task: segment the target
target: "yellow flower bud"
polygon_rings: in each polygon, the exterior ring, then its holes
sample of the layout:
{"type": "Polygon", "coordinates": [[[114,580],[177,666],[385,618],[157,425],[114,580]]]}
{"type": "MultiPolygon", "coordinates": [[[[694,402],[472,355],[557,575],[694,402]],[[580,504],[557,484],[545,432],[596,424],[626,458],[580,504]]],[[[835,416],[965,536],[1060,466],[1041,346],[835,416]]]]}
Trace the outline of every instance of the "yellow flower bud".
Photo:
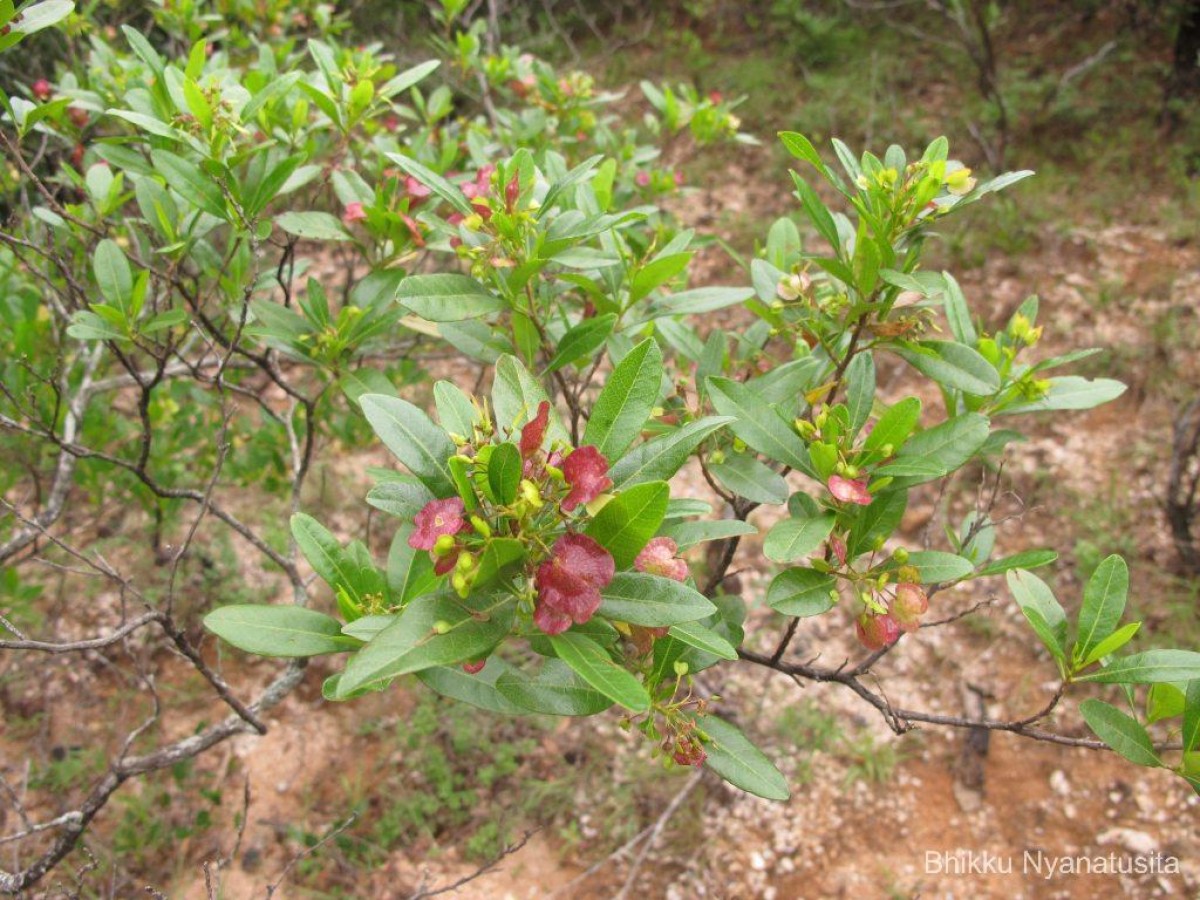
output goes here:
{"type": "Polygon", "coordinates": [[[537,487],[529,479],[523,479],[520,483],[520,498],[526,504],[533,509],[540,509],[543,504],[537,487]]]}

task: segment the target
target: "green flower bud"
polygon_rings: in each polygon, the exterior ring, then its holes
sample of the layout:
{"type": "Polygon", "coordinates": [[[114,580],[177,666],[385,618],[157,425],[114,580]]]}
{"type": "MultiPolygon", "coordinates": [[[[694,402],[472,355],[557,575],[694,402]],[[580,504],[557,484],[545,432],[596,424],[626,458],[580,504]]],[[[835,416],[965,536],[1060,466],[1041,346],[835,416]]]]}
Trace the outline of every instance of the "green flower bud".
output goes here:
{"type": "Polygon", "coordinates": [[[905,548],[901,547],[893,550],[892,558],[895,562],[901,565],[905,564],[908,561],[909,553],[905,548]]]}
{"type": "Polygon", "coordinates": [[[455,572],[451,579],[452,586],[459,596],[465,598],[469,591],[469,581],[466,575],[461,572],[455,572]]]}
{"type": "Polygon", "coordinates": [[[872,546],[875,551],[881,550],[886,541],[886,538],[880,534],[873,542],[872,546]]]}
{"type": "Polygon", "coordinates": [[[492,536],[492,530],[486,521],[478,516],[472,515],[470,521],[475,531],[486,539],[492,536]]]}
{"type": "Polygon", "coordinates": [[[456,569],[461,572],[465,573],[469,572],[475,568],[476,564],[475,558],[472,554],[464,552],[460,554],[455,564],[456,569]]]}
{"type": "Polygon", "coordinates": [[[455,538],[453,535],[443,534],[436,539],[433,551],[434,555],[440,558],[449,555],[453,550],[455,546],[455,538]]]}
{"type": "Polygon", "coordinates": [[[674,671],[678,677],[682,677],[688,674],[690,668],[688,662],[681,660],[676,660],[673,665],[674,671]]]}
{"type": "Polygon", "coordinates": [[[452,626],[448,621],[442,620],[437,620],[433,626],[433,631],[439,635],[444,635],[448,633],[452,630],[452,626]]]}
{"type": "Polygon", "coordinates": [[[747,444],[742,439],[734,437],[733,448],[736,453],[744,453],[747,449],[747,444]]]}

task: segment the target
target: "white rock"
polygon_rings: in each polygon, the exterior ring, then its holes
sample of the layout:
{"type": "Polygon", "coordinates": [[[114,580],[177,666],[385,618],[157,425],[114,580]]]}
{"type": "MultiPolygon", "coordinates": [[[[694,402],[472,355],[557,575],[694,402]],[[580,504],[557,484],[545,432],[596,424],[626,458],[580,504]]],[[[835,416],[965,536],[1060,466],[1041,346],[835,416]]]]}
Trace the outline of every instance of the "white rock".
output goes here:
{"type": "Polygon", "coordinates": [[[1157,840],[1148,833],[1127,828],[1115,828],[1101,834],[1098,838],[1098,843],[1103,846],[1117,844],[1129,852],[1142,855],[1149,855],[1157,852],[1159,846],[1157,840]]]}
{"type": "Polygon", "coordinates": [[[1055,770],[1050,777],[1049,783],[1053,792],[1061,796],[1069,796],[1072,791],[1071,785],[1065,774],[1062,770],[1055,770]]]}

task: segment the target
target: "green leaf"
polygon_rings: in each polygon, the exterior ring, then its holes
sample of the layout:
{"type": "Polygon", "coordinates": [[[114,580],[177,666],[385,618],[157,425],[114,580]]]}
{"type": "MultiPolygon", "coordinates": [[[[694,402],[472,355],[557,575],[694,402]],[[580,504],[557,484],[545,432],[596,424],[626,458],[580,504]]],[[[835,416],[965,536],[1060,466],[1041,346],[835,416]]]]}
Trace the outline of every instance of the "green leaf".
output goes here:
{"type": "Polygon", "coordinates": [[[795,157],[809,163],[825,176],[829,177],[829,171],[810,141],[803,135],[797,132],[780,132],[778,136],[786,149],[795,157]]]}
{"type": "Polygon", "coordinates": [[[451,497],[456,491],[446,462],[457,450],[444,430],[434,423],[422,410],[402,399],[380,394],[365,394],[360,399],[360,405],[371,427],[389,450],[438,498],[451,497]]]}
{"type": "Polygon", "coordinates": [[[350,660],[339,682],[339,693],[344,695],[360,688],[378,685],[401,675],[433,667],[460,663],[487,655],[510,630],[514,611],[511,597],[494,599],[483,609],[471,610],[456,598],[446,594],[435,594],[414,599],[389,626],[382,630],[350,660]]]}
{"type": "Polygon", "coordinates": [[[434,572],[433,563],[428,552],[414,549],[407,542],[414,530],[412,522],[405,522],[397,529],[388,554],[386,574],[387,585],[393,603],[405,605],[417,597],[431,592],[437,584],[437,577],[434,572]]]}
{"type": "Polygon", "coordinates": [[[663,297],[655,302],[651,314],[655,316],[684,315],[696,315],[710,312],[743,302],[754,296],[754,289],[750,287],[736,287],[710,286],[673,293],[663,297]]]}
{"type": "Polygon", "coordinates": [[[389,153],[385,155],[401,170],[432,190],[436,194],[465,216],[473,215],[474,210],[461,190],[439,175],[413,159],[399,154],[389,153]]]}
{"type": "Polygon", "coordinates": [[[255,605],[228,605],[215,609],[203,619],[206,628],[233,646],[250,653],[264,656],[297,658],[349,651],[361,646],[360,642],[341,633],[342,624],[328,615],[296,606],[255,605]]]}
{"type": "Polygon", "coordinates": [[[520,540],[513,538],[494,537],[489,539],[481,556],[474,583],[473,590],[477,590],[488,585],[498,577],[505,569],[524,558],[525,554],[525,546],[520,540]]]}
{"type": "Polygon", "coordinates": [[[1104,683],[1131,684],[1151,684],[1161,682],[1185,682],[1200,678],[1200,653],[1184,650],[1166,649],[1162,650],[1152,650],[1115,659],[1108,666],[1089,674],[1075,676],[1074,681],[1104,683]]]}
{"type": "Polygon", "coordinates": [[[1057,410],[1087,410],[1111,401],[1122,395],[1126,389],[1126,385],[1113,379],[1101,378],[1092,380],[1077,376],[1061,376],[1049,379],[1050,385],[1045,395],[1039,399],[1007,405],[996,411],[998,415],[1057,410]]]}
{"type": "Polygon", "coordinates": [[[709,738],[705,746],[707,757],[705,765],[731,784],[757,796],[772,800],[787,800],[790,795],[786,780],[770,760],[733,725],[715,716],[706,716],[696,722],[709,738]]]}
{"type": "Polygon", "coordinates": [[[417,672],[416,677],[429,688],[439,694],[491,712],[508,715],[520,715],[526,712],[522,707],[512,702],[498,690],[499,679],[512,672],[511,666],[492,655],[481,671],[472,675],[464,671],[461,666],[434,667],[417,672]]]}
{"type": "Polygon", "coordinates": [[[1094,698],[1089,698],[1080,703],[1079,709],[1088,726],[1101,740],[1126,759],[1138,765],[1156,767],[1161,765],[1148,733],[1136,720],[1110,704],[1094,698]]]}
{"type": "Polygon", "coordinates": [[[876,386],[876,370],[872,353],[860,353],[854,357],[846,370],[845,376],[847,396],[846,402],[852,434],[857,434],[868,420],[873,406],[876,386]]]}
{"type": "Polygon", "coordinates": [[[515,671],[504,674],[497,681],[497,689],[510,702],[528,712],[560,716],[588,716],[604,711],[613,705],[613,701],[581,679],[570,666],[558,659],[550,658],[545,660],[541,670],[535,677],[529,678],[515,671]]]}
{"type": "Polygon", "coordinates": [[[570,667],[586,682],[602,694],[624,707],[636,713],[648,711],[650,704],[650,699],[644,686],[633,674],[616,664],[600,646],[586,636],[568,631],[562,634],[550,636],[549,640],[557,656],[570,667]]]}
{"type": "Polygon", "coordinates": [[[1067,621],[1065,612],[1045,582],[1028,571],[1017,569],[1007,573],[1007,584],[1026,618],[1035,632],[1064,670],[1066,662],[1066,651],[1067,621]]]}
{"type": "Polygon", "coordinates": [[[157,173],[163,176],[169,186],[194,206],[220,219],[227,219],[224,197],[219,184],[193,163],[163,149],[152,149],[150,153],[152,162],[157,173]]]}
{"type": "MultiPolygon", "coordinates": [[[[503,429],[517,429],[534,417],[541,402],[550,400],[540,382],[524,367],[521,362],[511,355],[503,355],[497,360],[492,390],[492,404],[497,426],[503,429]]],[[[553,404],[550,405],[547,438],[550,442],[557,440],[569,444],[570,438],[553,404]]]]}
{"type": "Polygon", "coordinates": [[[969,346],[977,345],[978,337],[971,319],[970,310],[960,286],[950,273],[943,271],[942,276],[944,284],[944,310],[952,333],[959,343],[969,346]]]}
{"type": "Polygon", "coordinates": [[[448,273],[409,276],[401,282],[396,297],[397,301],[422,318],[438,322],[451,322],[474,318],[502,310],[505,302],[475,279],[465,275],[448,273]]]}
{"type": "Polygon", "coordinates": [[[763,552],[770,559],[777,562],[786,563],[796,562],[805,558],[824,542],[836,522],[836,516],[832,513],[826,513],[818,516],[805,518],[788,518],[775,524],[768,533],[763,546],[763,552]]]}
{"type": "Polygon", "coordinates": [[[695,622],[688,622],[670,626],[669,635],[687,645],[711,654],[723,659],[732,661],[738,659],[737,649],[717,633],[695,622]]]}
{"type": "Polygon", "coordinates": [[[800,200],[806,216],[820,235],[830,244],[835,256],[841,256],[842,244],[835,220],[826,206],[822,203],[818,194],[803,178],[793,171],[791,175],[796,189],[796,195],[800,200]]]}
{"type": "Polygon", "coordinates": [[[506,506],[511,504],[515,501],[522,474],[522,460],[520,452],[516,445],[507,442],[495,446],[487,462],[487,480],[495,501],[506,506]]]}
{"type": "Polygon", "coordinates": [[[903,445],[919,422],[921,410],[921,401],[916,397],[906,397],[888,408],[879,418],[875,426],[864,442],[864,450],[875,451],[887,445],[892,445],[894,455],[903,445]]]}
{"type": "Polygon", "coordinates": [[[931,584],[958,581],[972,574],[974,567],[970,560],[954,554],[937,551],[918,551],[910,554],[907,564],[919,570],[922,584],[931,584]]]}
{"type": "Polygon", "coordinates": [[[615,312],[604,315],[585,319],[567,331],[558,343],[555,354],[546,366],[547,371],[555,371],[591,355],[602,346],[612,332],[617,319],[615,312]]]}
{"type": "Polygon", "coordinates": [[[43,0],[43,2],[30,4],[20,10],[21,20],[12,25],[12,32],[24,35],[28,35],[52,26],[68,16],[74,9],[74,3],[69,0],[43,0]]]}
{"type": "Polygon", "coordinates": [[[984,357],[971,347],[951,341],[917,341],[887,347],[919,371],[944,387],[975,395],[988,396],[999,390],[1000,380],[997,371],[984,357]]]}
{"type": "Polygon", "coordinates": [[[851,524],[847,538],[847,560],[852,562],[862,554],[872,549],[880,540],[890,537],[899,526],[905,512],[907,503],[907,493],[903,491],[889,491],[875,496],[870,504],[859,508],[851,524]]]}
{"type": "Polygon", "coordinates": [[[1185,703],[1185,708],[1181,733],[1182,745],[1185,753],[1200,748],[1200,678],[1194,678],[1188,682],[1185,703]]]}
{"type": "Polygon", "coordinates": [[[1124,560],[1116,554],[1109,556],[1099,564],[1085,586],[1078,621],[1078,633],[1072,656],[1075,662],[1089,657],[1093,649],[1116,629],[1125,608],[1129,583],[1128,569],[1124,560]]]}
{"type": "Polygon", "coordinates": [[[686,268],[692,257],[690,251],[657,258],[639,269],[633,277],[630,287],[630,304],[635,303],[682,272],[686,268]]]}
{"type": "Polygon", "coordinates": [[[977,571],[977,577],[988,576],[1002,574],[1013,569],[1032,569],[1047,565],[1055,561],[1059,557],[1056,552],[1048,550],[1030,550],[1020,552],[988,563],[977,571]]]}
{"type": "Polygon", "coordinates": [[[762,399],[746,386],[726,378],[712,377],[707,382],[709,395],[718,413],[736,418],[730,427],[747,445],[774,460],[811,475],[813,470],[803,441],[772,407],[766,407],[762,399]]]}
{"type": "Polygon", "coordinates": [[[783,615],[798,617],[808,617],[821,614],[829,610],[835,603],[836,584],[835,577],[807,568],[797,567],[784,570],[771,582],[766,595],[766,604],[783,615]]]}
{"type": "Polygon", "coordinates": [[[274,222],[285,232],[304,239],[321,240],[346,241],[352,238],[337,218],[328,213],[312,211],[289,211],[276,216],[274,222]]]}
{"type": "MultiPolygon", "coordinates": [[[[411,520],[434,496],[422,485],[417,483],[400,482],[387,482],[376,485],[368,492],[366,500],[369,505],[388,514],[404,520],[411,520]]],[[[400,473],[390,473],[396,475],[400,473]]]]}
{"type": "Polygon", "coordinates": [[[94,313],[86,310],[82,310],[74,313],[71,318],[71,323],[67,330],[67,334],[75,339],[87,341],[94,340],[121,340],[127,337],[125,333],[94,313]]]}
{"type": "Polygon", "coordinates": [[[583,436],[583,445],[595,445],[610,463],[620,457],[642,430],[658,398],[662,375],[662,353],[653,339],[646,339],[633,348],[612,371],[593,408],[583,436]]]}
{"type": "Polygon", "coordinates": [[[1106,637],[1095,645],[1084,660],[1076,665],[1077,669],[1085,668],[1105,657],[1110,655],[1130,641],[1140,628],[1141,622],[1129,623],[1106,637]]]}
{"type": "Polygon", "coordinates": [[[724,463],[709,465],[709,470],[721,485],[735,494],[757,503],[776,505],[786,502],[789,494],[789,487],[783,477],[760,461],[748,454],[729,455],[724,463]]]}
{"type": "Polygon", "coordinates": [[[412,87],[425,78],[441,65],[441,60],[429,60],[405,70],[392,78],[381,87],[378,92],[381,97],[390,98],[412,87]]]}
{"type": "Polygon", "coordinates": [[[716,612],[716,607],[699,592],[685,584],[652,574],[636,572],[618,572],[611,583],[601,591],[602,601],[598,614],[613,620],[648,627],[662,627],[703,619],[716,612]]]}
{"type": "Polygon", "coordinates": [[[1161,720],[1178,717],[1183,715],[1185,711],[1186,701],[1184,690],[1187,686],[1163,682],[1150,685],[1147,692],[1146,705],[1146,720],[1148,725],[1161,720]]]}
{"type": "Polygon", "coordinates": [[[450,381],[437,381],[434,386],[434,397],[440,423],[443,428],[449,432],[466,437],[471,436],[477,416],[475,407],[465,393],[450,381]]]}
{"type": "Polygon", "coordinates": [[[678,522],[664,527],[660,533],[674,540],[681,551],[702,542],[724,539],[758,533],[758,529],[753,525],[738,519],[710,519],[678,522]]]}
{"type": "Polygon", "coordinates": [[[361,617],[351,622],[347,622],[342,628],[342,633],[363,642],[367,642],[371,640],[397,620],[398,614],[374,614],[361,617]]]}
{"type": "Polygon", "coordinates": [[[382,579],[372,565],[366,573],[327,529],[311,516],[298,512],[290,520],[291,532],[300,550],[319,577],[335,590],[343,587],[359,607],[365,600],[363,588],[369,593],[383,591],[382,579]]]}
{"type": "Polygon", "coordinates": [[[98,286],[103,297],[110,305],[128,311],[133,292],[133,275],[126,256],[116,242],[110,239],[104,239],[98,243],[93,254],[93,269],[98,286]]]}
{"type": "Polygon", "coordinates": [[[709,416],[695,421],[636,447],[619,458],[611,468],[610,475],[617,489],[648,481],[667,480],[676,474],[697,447],[708,437],[733,420],[733,417],[709,416]]]}
{"type": "Polygon", "coordinates": [[[666,512],[670,487],[664,482],[646,482],[626,489],[609,501],[589,522],[584,532],[605,547],[612,555],[618,570],[632,565],[638,554],[659,529],[666,512]]]}
{"type": "Polygon", "coordinates": [[[974,456],[985,444],[990,432],[990,424],[987,418],[976,413],[966,413],[915,434],[906,442],[894,461],[876,469],[876,477],[894,476],[896,486],[909,486],[934,480],[958,469],[974,456]]]}

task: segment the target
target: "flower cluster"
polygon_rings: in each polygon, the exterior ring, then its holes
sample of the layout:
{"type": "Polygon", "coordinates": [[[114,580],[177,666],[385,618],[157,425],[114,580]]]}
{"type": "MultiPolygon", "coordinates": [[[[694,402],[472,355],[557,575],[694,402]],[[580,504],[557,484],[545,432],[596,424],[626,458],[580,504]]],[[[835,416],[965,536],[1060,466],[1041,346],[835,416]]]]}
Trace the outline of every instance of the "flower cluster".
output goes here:
{"type": "Polygon", "coordinates": [[[856,631],[859,641],[869,650],[878,650],[895,642],[901,634],[915,632],[920,626],[920,618],[928,609],[928,595],[917,583],[905,581],[896,585],[882,612],[875,608],[882,604],[874,597],[868,608],[856,619],[856,631]]]}
{"type": "MultiPolygon", "coordinates": [[[[471,439],[456,437],[460,449],[449,465],[464,475],[459,481],[460,496],[429,501],[415,516],[408,546],[432,553],[437,575],[451,575],[451,586],[465,598],[478,583],[482,551],[493,534],[519,540],[525,546],[525,573],[532,605],[531,616],[534,626],[552,636],[591,619],[601,603],[601,590],[611,582],[616,569],[610,552],[579,529],[589,504],[602,499],[612,485],[606,459],[595,446],[570,447],[557,444],[544,450],[550,419],[550,404],[543,400],[534,416],[524,425],[516,442],[496,440],[490,421],[477,425],[471,439]],[[488,484],[488,466],[501,444],[514,445],[520,459],[519,484],[509,496],[499,496],[488,484]]],[[[637,568],[682,580],[687,574],[686,564],[674,557],[678,547],[667,538],[653,540],[638,558],[637,568]]]]}
{"type": "Polygon", "coordinates": [[[558,634],[568,629],[573,623],[580,624],[587,622],[597,610],[601,602],[600,590],[611,582],[615,569],[612,556],[593,539],[585,535],[569,532],[555,542],[551,557],[537,567],[535,578],[537,601],[533,621],[546,634],[558,634]]]}

